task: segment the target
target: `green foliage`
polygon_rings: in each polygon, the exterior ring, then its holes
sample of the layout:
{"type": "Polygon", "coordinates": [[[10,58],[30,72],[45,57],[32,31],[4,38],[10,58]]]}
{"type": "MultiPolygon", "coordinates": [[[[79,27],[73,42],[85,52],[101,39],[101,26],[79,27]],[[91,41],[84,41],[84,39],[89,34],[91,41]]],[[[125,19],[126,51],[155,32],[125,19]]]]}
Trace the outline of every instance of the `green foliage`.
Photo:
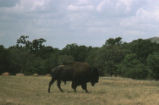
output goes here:
{"type": "Polygon", "coordinates": [[[87,48],[86,46],[79,46],[76,44],[68,44],[67,46],[66,44],[66,48],[65,46],[62,51],[63,55],[69,55],[73,57],[75,61],[85,61],[85,60],[88,55],[89,51],[91,48],[87,48]]]}
{"type": "Polygon", "coordinates": [[[121,42],[122,38],[120,37],[116,37],[118,38],[111,38],[106,41],[105,45],[107,46],[120,45],[122,44],[122,40],[121,42]]]}
{"type": "Polygon", "coordinates": [[[157,81],[159,78],[159,52],[156,52],[148,56],[147,61],[147,63],[150,69],[152,70],[151,74],[152,78],[156,79],[157,81]]]}
{"type": "Polygon", "coordinates": [[[97,53],[100,53],[96,56],[98,56],[96,63],[97,61],[100,68],[101,66],[101,70],[102,69],[104,74],[107,75],[113,76],[114,74],[116,77],[117,73],[117,69],[116,65],[118,65],[122,60],[127,52],[128,51],[124,49],[122,45],[122,42],[120,37],[113,39],[112,38],[107,40],[104,46],[100,48],[99,52],[97,53]]]}
{"type": "Polygon", "coordinates": [[[29,69],[32,71],[26,71],[25,74],[30,74],[37,73],[41,75],[44,74],[48,73],[47,72],[45,65],[46,64],[44,59],[43,61],[43,59],[39,57],[35,57],[33,61],[32,62],[32,69],[29,69]]]}
{"type": "Polygon", "coordinates": [[[123,42],[121,37],[113,38],[108,39],[102,47],[89,47],[82,45],[78,45],[74,43],[72,44],[68,44],[61,50],[54,48],[51,46],[47,46],[44,44],[46,40],[42,38],[32,40],[29,40],[29,36],[22,35],[17,40],[17,44],[8,48],[4,48],[3,45],[0,45],[0,73],[6,72],[10,72],[11,74],[22,73],[29,75],[36,73],[43,75],[44,74],[50,73],[50,70],[54,67],[61,64],[68,64],[74,62],[74,61],[87,62],[93,67],[97,68],[99,71],[100,75],[116,76],[120,76],[132,78],[137,79],[145,79],[150,77],[153,79],[159,79],[159,65],[158,67],[159,57],[159,45],[158,43],[154,43],[149,40],[145,40],[141,39],[135,40],[129,43],[125,43],[123,42]]]}
{"type": "Polygon", "coordinates": [[[137,59],[138,59],[143,63],[145,64],[146,62],[146,60],[149,54],[151,54],[155,51],[157,51],[159,46],[155,43],[153,43],[149,40],[137,39],[139,40],[136,40],[131,43],[130,42],[130,46],[131,52],[136,54],[137,55],[137,59]]]}
{"type": "Polygon", "coordinates": [[[32,44],[31,48],[32,52],[36,54],[43,48],[44,48],[44,47],[43,43],[47,41],[46,40],[42,38],[38,39],[34,39],[32,42],[32,44]]]}
{"type": "Polygon", "coordinates": [[[0,74],[4,72],[9,72],[9,66],[8,68],[9,63],[9,59],[8,55],[9,55],[7,48],[6,50],[1,44],[0,47],[0,74]]]}
{"type": "Polygon", "coordinates": [[[87,55],[86,62],[88,62],[93,68],[97,68],[99,72],[99,74],[103,76],[104,75],[106,74],[103,68],[103,67],[102,63],[103,65],[102,60],[104,59],[100,59],[100,48],[96,48],[98,47],[91,49],[88,56],[87,55]]]}
{"type": "Polygon", "coordinates": [[[98,67],[99,63],[98,65],[99,61],[98,60],[99,48],[92,48],[89,53],[87,57],[86,58],[86,62],[88,62],[91,66],[96,67],[100,68],[98,67]]]}
{"type": "Polygon", "coordinates": [[[121,64],[118,65],[118,74],[120,74],[121,76],[137,79],[145,79],[148,75],[148,70],[145,65],[140,62],[137,58],[136,54],[129,54],[127,55],[126,55],[124,59],[121,63],[121,64]]]}
{"type": "Polygon", "coordinates": [[[21,72],[19,73],[24,73],[31,68],[29,64],[33,64],[31,63],[34,58],[33,56],[28,49],[24,48],[19,48],[21,49],[17,48],[12,47],[12,48],[9,49],[10,55],[9,54],[10,58],[10,65],[11,73],[15,74],[16,73],[21,72]]]}
{"type": "Polygon", "coordinates": [[[31,48],[31,42],[28,40],[26,40],[30,37],[29,36],[24,35],[20,36],[19,40],[18,38],[17,40],[17,45],[15,45],[19,48],[20,46],[21,48],[24,47],[31,48]]]}
{"type": "Polygon", "coordinates": [[[74,60],[74,58],[72,56],[68,55],[60,55],[58,59],[58,64],[68,64],[73,62],[74,60]]]}

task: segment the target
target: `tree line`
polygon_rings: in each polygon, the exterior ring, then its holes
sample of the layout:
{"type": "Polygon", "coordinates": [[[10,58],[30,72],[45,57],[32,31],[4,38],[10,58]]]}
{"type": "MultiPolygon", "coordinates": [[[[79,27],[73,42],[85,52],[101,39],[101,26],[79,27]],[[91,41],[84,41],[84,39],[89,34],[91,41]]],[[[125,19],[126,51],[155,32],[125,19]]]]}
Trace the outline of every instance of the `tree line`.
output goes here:
{"type": "Polygon", "coordinates": [[[74,61],[87,62],[93,67],[94,67],[98,68],[100,75],[105,76],[118,76],[127,77],[135,79],[154,79],[158,80],[159,78],[159,44],[147,39],[147,40],[140,39],[134,40],[133,41],[128,43],[124,42],[123,42],[121,37],[111,38],[107,39],[105,43],[105,44],[100,47],[96,47],[74,44],[76,43],[70,44],[68,44],[62,49],[55,48],[51,46],[46,46],[45,44],[46,40],[42,38],[32,40],[32,41],[29,40],[29,36],[22,35],[17,40],[16,44],[7,48],[6,48],[2,45],[0,45],[0,74],[6,72],[8,72],[14,75],[14,74],[19,73],[23,73],[26,75],[31,75],[35,73],[42,75],[49,73],[52,68],[58,65],[62,64],[66,64],[74,62],[74,61]]]}

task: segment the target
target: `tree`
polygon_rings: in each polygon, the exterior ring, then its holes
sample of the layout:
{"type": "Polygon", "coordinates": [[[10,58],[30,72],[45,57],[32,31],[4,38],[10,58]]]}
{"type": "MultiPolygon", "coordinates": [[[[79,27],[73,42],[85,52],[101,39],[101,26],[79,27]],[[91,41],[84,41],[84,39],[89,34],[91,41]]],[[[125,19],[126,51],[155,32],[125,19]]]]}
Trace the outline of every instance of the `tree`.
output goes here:
{"type": "Polygon", "coordinates": [[[124,77],[127,77],[135,79],[143,79],[147,78],[149,71],[148,73],[148,68],[138,60],[136,54],[129,54],[127,55],[126,55],[123,61],[117,66],[118,68],[118,74],[119,74],[124,77]]]}
{"type": "Polygon", "coordinates": [[[9,65],[8,67],[9,63],[9,56],[8,58],[9,54],[9,53],[7,49],[5,49],[3,45],[0,45],[0,74],[4,72],[9,72],[9,65]]]}
{"type": "Polygon", "coordinates": [[[46,42],[46,40],[42,38],[38,39],[34,39],[32,42],[32,49],[31,49],[34,54],[35,52],[35,54],[39,52],[43,47],[44,49],[44,44],[42,43],[46,42]]]}
{"type": "Polygon", "coordinates": [[[58,64],[69,64],[73,62],[74,60],[74,58],[72,56],[68,55],[60,55],[58,58],[58,64]]]}
{"type": "Polygon", "coordinates": [[[28,40],[26,40],[30,37],[29,36],[23,35],[21,36],[20,36],[19,40],[18,38],[16,43],[18,44],[16,46],[19,48],[26,47],[27,48],[31,48],[31,42],[28,40]]]}
{"type": "Polygon", "coordinates": [[[65,46],[62,50],[62,55],[69,55],[73,57],[75,61],[85,61],[85,60],[88,55],[90,48],[91,47],[87,48],[86,46],[79,46],[76,44],[69,44],[65,46]]]}
{"type": "Polygon", "coordinates": [[[10,48],[9,49],[9,54],[10,64],[10,68],[12,68],[10,72],[14,74],[17,73],[24,73],[29,70],[27,69],[30,68],[32,65],[33,64],[31,63],[34,58],[33,57],[33,56],[28,49],[24,48],[18,49],[20,48],[12,47],[10,48]],[[31,64],[31,65],[29,65],[27,64],[31,64]]]}
{"type": "Polygon", "coordinates": [[[155,43],[153,43],[149,40],[137,39],[139,40],[136,40],[130,43],[130,46],[131,52],[136,54],[138,60],[139,59],[142,63],[146,64],[146,60],[149,54],[151,54],[158,49],[158,45],[155,43]]]}
{"type": "Polygon", "coordinates": [[[159,52],[156,52],[148,56],[147,61],[147,63],[151,71],[151,74],[152,78],[157,79],[155,80],[159,80],[159,52]]]}
{"type": "Polygon", "coordinates": [[[43,59],[48,59],[52,54],[56,54],[60,53],[60,50],[56,48],[54,48],[50,46],[45,46],[40,49],[39,50],[36,54],[38,56],[42,58],[43,59]]]}
{"type": "Polygon", "coordinates": [[[117,45],[121,45],[122,44],[122,40],[121,42],[122,38],[120,37],[116,37],[118,38],[110,38],[106,41],[105,46],[110,46],[117,45]]]}
{"type": "Polygon", "coordinates": [[[102,69],[105,76],[106,75],[111,75],[109,76],[117,75],[117,69],[116,65],[117,65],[122,61],[124,57],[127,53],[127,49],[126,51],[122,45],[122,42],[120,37],[118,38],[112,39],[112,38],[107,40],[105,44],[105,45],[102,46],[102,48],[100,48],[97,57],[98,55],[97,59],[98,59],[97,61],[99,65],[100,69],[102,69]]]}
{"type": "Polygon", "coordinates": [[[30,41],[28,40],[29,36],[22,35],[22,37],[21,35],[19,39],[17,39],[17,46],[16,44],[17,48],[25,48],[29,49],[32,53],[37,54],[38,54],[41,49],[45,47],[44,42],[45,44],[46,40],[42,38],[36,39],[35,39],[32,41],[30,41]]]}
{"type": "Polygon", "coordinates": [[[59,56],[61,56],[57,53],[51,53],[53,54],[49,55],[50,56],[46,58],[45,61],[45,69],[46,73],[50,73],[51,69],[60,64],[63,64],[63,62],[59,62],[59,56]]]}

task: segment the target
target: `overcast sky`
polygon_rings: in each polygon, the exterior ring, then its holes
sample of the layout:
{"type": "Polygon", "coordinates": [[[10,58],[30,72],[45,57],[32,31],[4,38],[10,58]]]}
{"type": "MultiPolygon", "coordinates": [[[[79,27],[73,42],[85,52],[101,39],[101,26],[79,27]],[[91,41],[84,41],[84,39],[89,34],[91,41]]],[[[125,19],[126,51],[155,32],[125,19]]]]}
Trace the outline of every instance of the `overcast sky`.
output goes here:
{"type": "Polygon", "coordinates": [[[156,36],[159,36],[159,0],[0,0],[0,43],[6,47],[16,44],[16,40],[22,35],[29,35],[30,40],[37,38],[43,38],[47,40],[46,44],[55,47],[59,48],[63,48],[66,44],[75,43],[80,45],[95,46],[102,46],[108,38],[113,38],[119,36],[123,38],[123,41],[131,41],[140,38],[148,38],[156,36]]]}

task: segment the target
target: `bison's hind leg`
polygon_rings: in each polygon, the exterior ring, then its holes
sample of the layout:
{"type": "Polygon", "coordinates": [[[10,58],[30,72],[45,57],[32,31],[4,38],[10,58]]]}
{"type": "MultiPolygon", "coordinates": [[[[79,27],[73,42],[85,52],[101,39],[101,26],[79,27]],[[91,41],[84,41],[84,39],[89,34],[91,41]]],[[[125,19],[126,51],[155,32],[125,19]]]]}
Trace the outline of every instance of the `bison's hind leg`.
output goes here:
{"type": "Polygon", "coordinates": [[[87,86],[87,84],[85,83],[81,85],[82,89],[84,89],[86,93],[88,93],[87,86]]]}
{"type": "Polygon", "coordinates": [[[57,85],[60,91],[63,92],[62,88],[61,87],[61,81],[59,79],[57,82],[57,85]]]}
{"type": "Polygon", "coordinates": [[[75,82],[72,82],[72,87],[74,90],[75,93],[76,91],[77,86],[75,82]]]}
{"type": "Polygon", "coordinates": [[[52,84],[54,83],[55,79],[52,77],[51,81],[49,82],[48,93],[50,93],[50,89],[52,84]]]}
{"type": "Polygon", "coordinates": [[[64,81],[65,86],[66,85],[66,81],[64,81]]]}

